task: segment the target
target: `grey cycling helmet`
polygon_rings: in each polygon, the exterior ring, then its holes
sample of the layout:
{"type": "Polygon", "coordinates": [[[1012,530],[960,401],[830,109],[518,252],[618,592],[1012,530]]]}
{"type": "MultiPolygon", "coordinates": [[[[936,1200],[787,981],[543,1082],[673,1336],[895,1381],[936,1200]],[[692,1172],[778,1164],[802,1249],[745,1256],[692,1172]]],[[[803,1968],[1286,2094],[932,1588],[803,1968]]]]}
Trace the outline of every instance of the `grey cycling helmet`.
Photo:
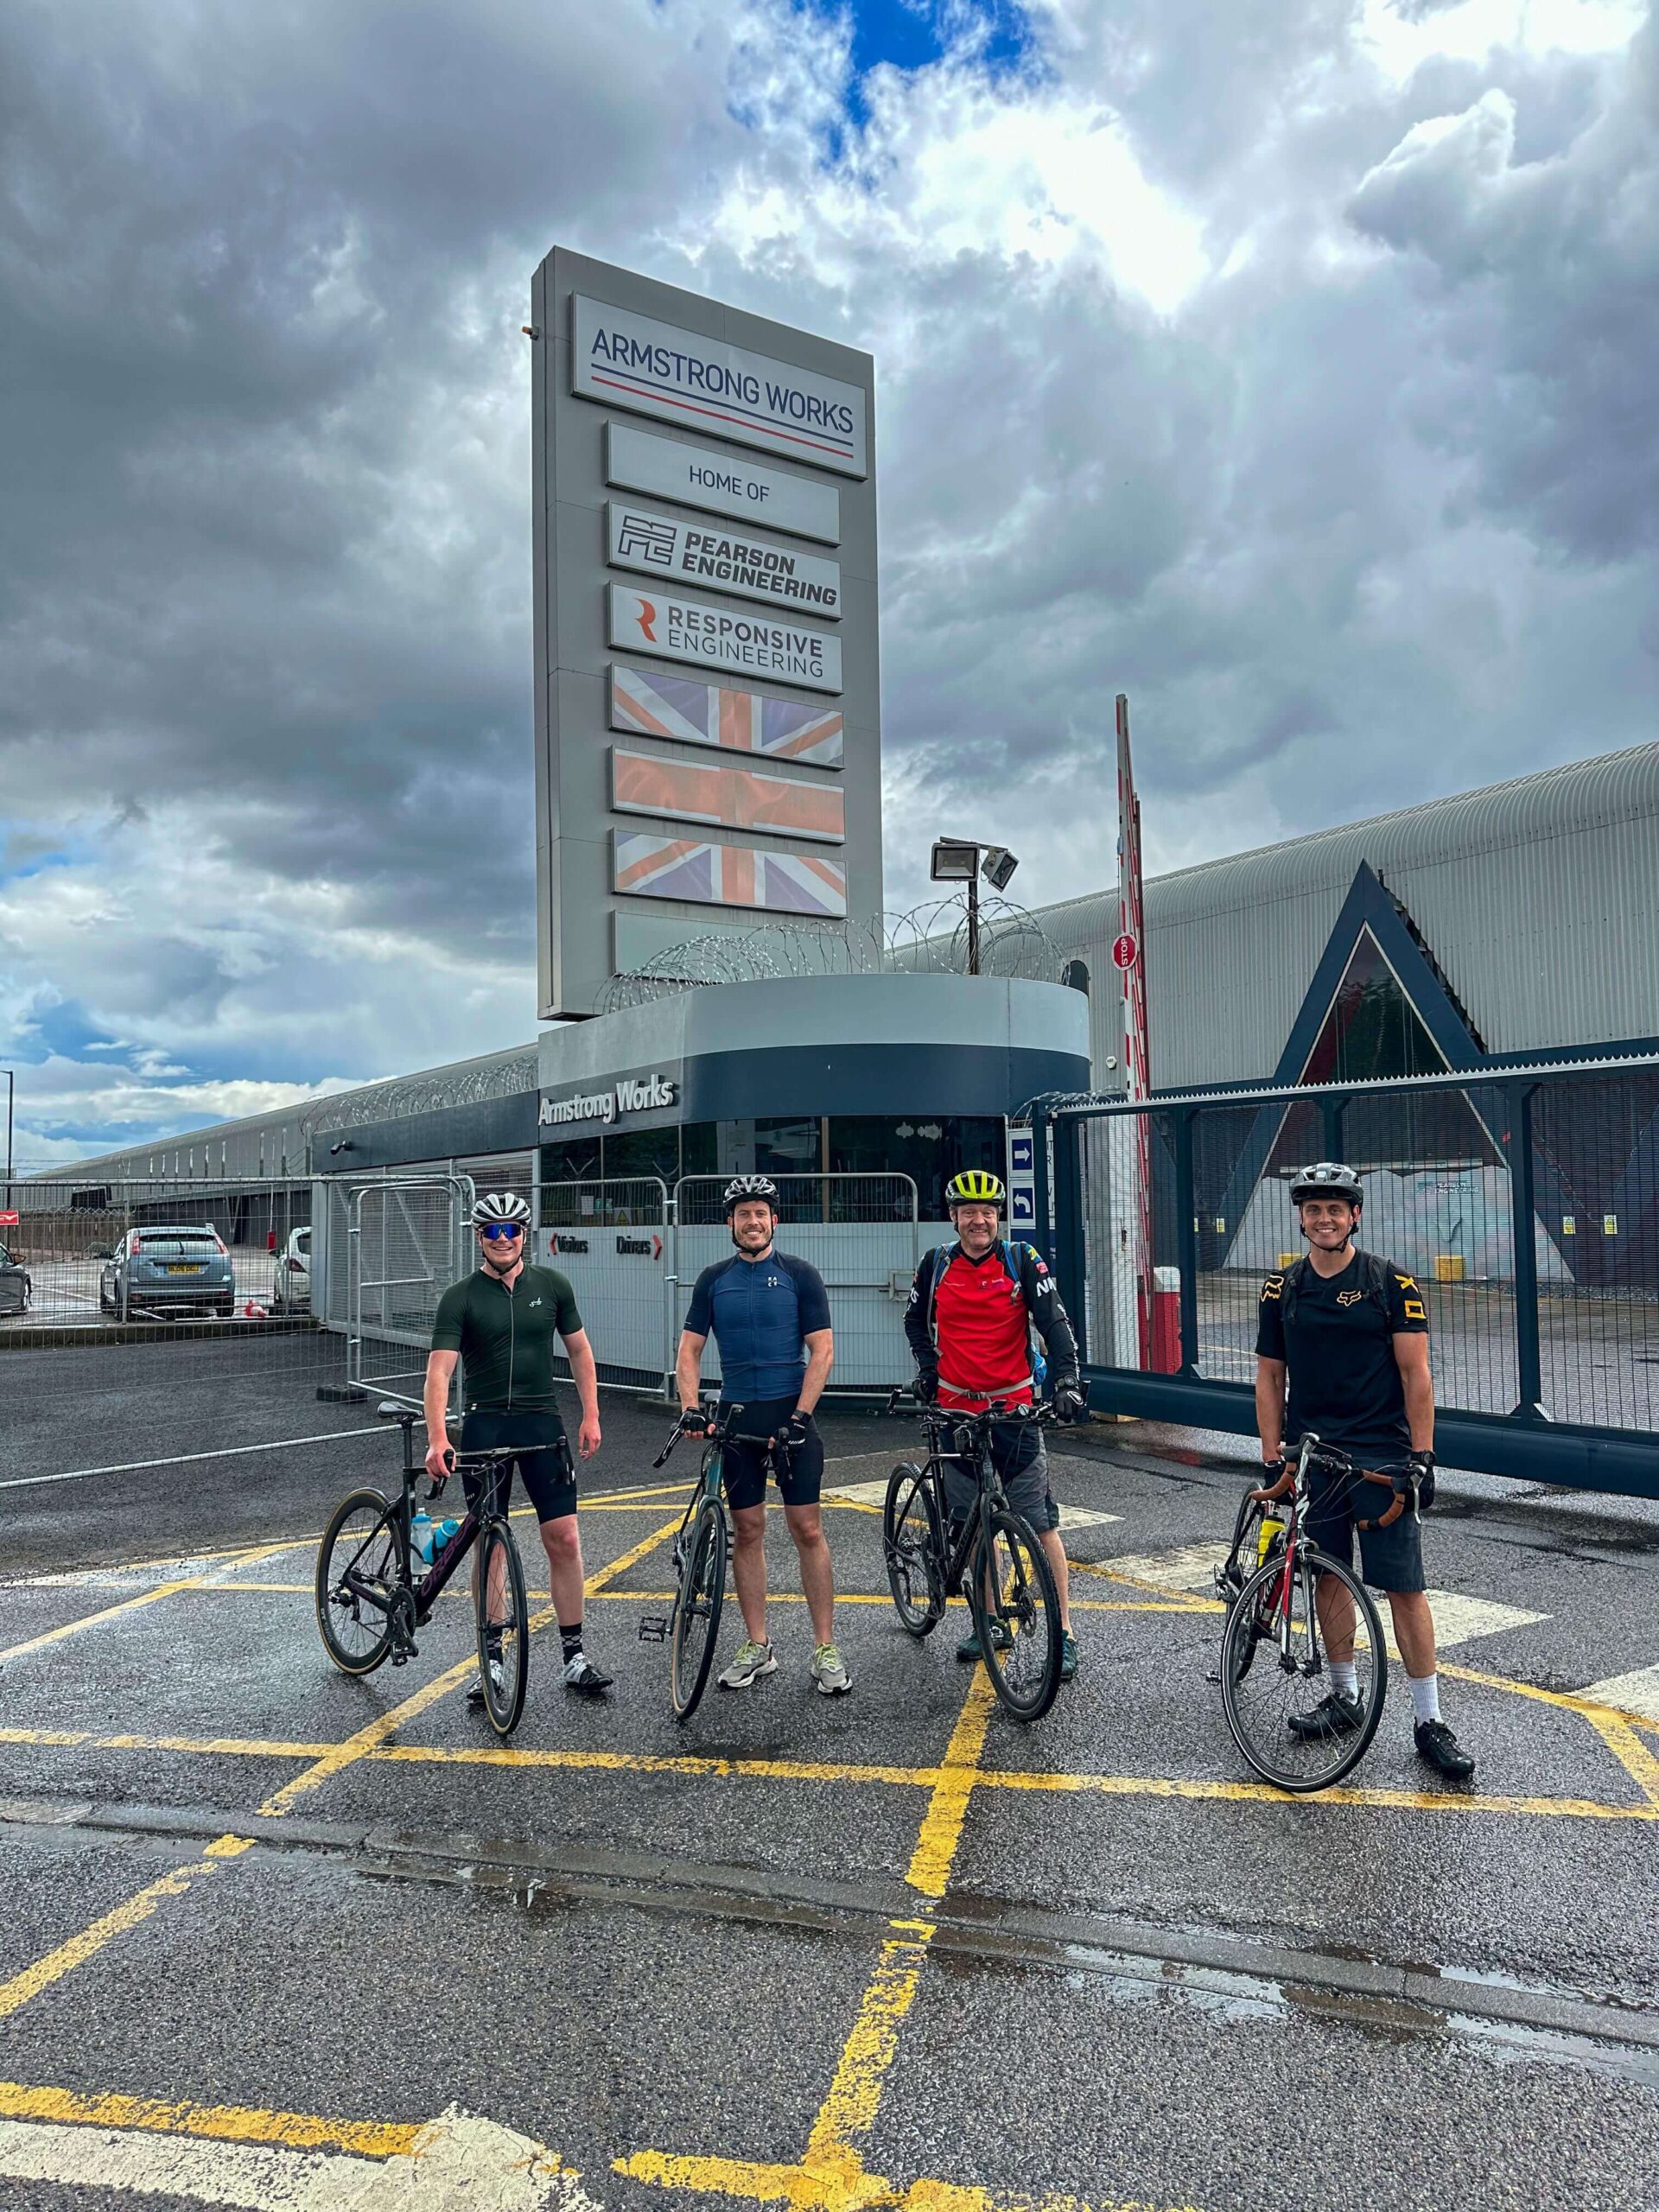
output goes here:
{"type": "Polygon", "coordinates": [[[1358,1174],[1349,1166],[1327,1160],[1316,1163],[1302,1170],[1292,1184],[1290,1195],[1293,1205],[1299,1205],[1306,1198],[1331,1196],[1344,1198],[1356,1206],[1363,1205],[1363,1192],[1358,1174]]]}
{"type": "Polygon", "coordinates": [[[727,1185],[723,1196],[724,1211],[729,1219],[739,1203],[747,1199],[757,1199],[766,1201],[775,1213],[779,1211],[779,1195],[777,1185],[768,1176],[755,1173],[736,1175],[727,1185]]]}
{"type": "Polygon", "coordinates": [[[490,1192],[479,1196],[471,1210],[470,1221],[475,1229],[499,1223],[517,1225],[528,1230],[531,1218],[531,1208],[524,1199],[515,1193],[504,1192],[490,1192]]]}

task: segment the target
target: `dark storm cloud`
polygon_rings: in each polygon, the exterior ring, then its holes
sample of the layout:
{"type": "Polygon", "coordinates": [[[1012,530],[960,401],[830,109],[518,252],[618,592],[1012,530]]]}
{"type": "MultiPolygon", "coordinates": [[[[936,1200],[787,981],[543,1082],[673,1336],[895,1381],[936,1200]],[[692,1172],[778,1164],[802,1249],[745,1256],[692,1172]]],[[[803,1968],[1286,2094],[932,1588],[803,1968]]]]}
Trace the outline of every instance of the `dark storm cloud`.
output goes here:
{"type": "Polygon", "coordinates": [[[988,73],[968,41],[923,72],[874,71],[849,118],[852,43],[845,23],[773,0],[288,9],[21,3],[0,18],[0,1034],[53,1068],[66,1125],[85,1126],[103,1077],[84,1053],[107,1042],[124,1124],[151,1097],[164,1125],[249,1103],[235,1078],[372,1075],[517,1040],[532,1027],[526,281],[556,238],[873,348],[879,357],[891,882],[904,903],[929,829],[947,815],[1019,843],[1033,900],[1110,878],[1112,694],[1133,695],[1154,855],[1193,859],[1650,735],[1654,692],[1659,112],[1652,26],[1628,47],[1434,44],[1468,17],[1426,0],[1058,0],[1028,11],[1038,50],[988,73]],[[156,1053],[219,1084],[165,1086],[156,1053]]]}

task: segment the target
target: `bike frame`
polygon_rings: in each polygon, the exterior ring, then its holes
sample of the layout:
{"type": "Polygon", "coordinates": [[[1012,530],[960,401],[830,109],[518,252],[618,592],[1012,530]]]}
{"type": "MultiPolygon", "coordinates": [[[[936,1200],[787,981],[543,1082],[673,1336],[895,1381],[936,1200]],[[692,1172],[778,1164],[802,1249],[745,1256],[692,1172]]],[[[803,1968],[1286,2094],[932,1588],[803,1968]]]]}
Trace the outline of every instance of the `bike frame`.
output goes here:
{"type": "MultiPolygon", "coordinates": [[[[948,1546],[943,1568],[946,1592],[961,1586],[970,1566],[988,1552],[991,1517],[999,1510],[1013,1510],[990,1451],[991,1431],[1001,1422],[1043,1425],[1047,1408],[993,1401],[983,1413],[950,1414],[931,1407],[922,1408],[922,1422],[927,1442],[927,1471],[936,1477],[944,1503],[943,1468],[947,1461],[967,1466],[975,1477],[977,1491],[976,1510],[964,1522],[954,1548],[948,1546]],[[972,1452],[944,1448],[964,1427],[973,1430],[972,1452]]],[[[895,1390],[889,1401],[889,1412],[897,1411],[901,1393],[895,1390]]]]}
{"type": "MultiPolygon", "coordinates": [[[[413,1601],[413,1627],[424,1626],[433,1606],[475,1542],[490,1512],[468,1507],[459,1528],[418,1583],[411,1575],[413,1509],[416,1484],[425,1468],[414,1456],[413,1431],[416,1416],[401,1412],[397,1418],[403,1433],[404,1453],[399,1498],[395,1502],[399,1535],[397,1595],[406,1592],[413,1601]]],[[[396,1600],[355,1580],[355,1558],[341,1575],[340,1583],[362,1602],[390,1614],[396,1600]]],[[[455,1469],[484,1467],[513,1455],[510,1448],[504,1447],[483,1453],[455,1456],[455,1469]]],[[[433,1483],[423,1503],[440,1499],[448,1477],[433,1483]]],[[[482,1503],[487,1510],[495,1504],[495,1484],[492,1483],[482,1503]]]]}

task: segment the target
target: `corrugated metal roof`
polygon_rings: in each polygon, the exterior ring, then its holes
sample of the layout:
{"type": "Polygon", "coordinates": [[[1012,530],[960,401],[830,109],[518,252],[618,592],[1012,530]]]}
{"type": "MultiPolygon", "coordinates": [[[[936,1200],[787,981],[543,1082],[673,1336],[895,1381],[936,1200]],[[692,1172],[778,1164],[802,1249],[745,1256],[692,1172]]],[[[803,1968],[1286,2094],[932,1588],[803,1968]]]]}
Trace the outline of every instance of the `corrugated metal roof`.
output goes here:
{"type": "MultiPolygon", "coordinates": [[[[1610,754],[1147,880],[1146,899],[1153,1080],[1159,1089],[1262,1077],[1272,1073],[1356,871],[1366,861],[1408,909],[1491,1052],[1510,1052],[1659,1035],[1659,744],[1610,754]]],[[[1092,976],[1106,968],[1118,920],[1116,888],[1039,910],[1039,919],[1056,944],[1088,959],[1092,976]]],[[[1095,988],[1096,1071],[1118,1046],[1116,993],[1095,988]]]]}

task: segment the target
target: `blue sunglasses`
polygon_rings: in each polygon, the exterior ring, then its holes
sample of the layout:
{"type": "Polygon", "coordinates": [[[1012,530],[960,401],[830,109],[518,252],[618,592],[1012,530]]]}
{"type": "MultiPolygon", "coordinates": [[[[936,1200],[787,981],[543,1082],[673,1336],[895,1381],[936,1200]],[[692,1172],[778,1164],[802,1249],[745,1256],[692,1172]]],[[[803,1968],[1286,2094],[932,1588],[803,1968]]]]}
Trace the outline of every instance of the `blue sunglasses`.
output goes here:
{"type": "Polygon", "coordinates": [[[524,1234],[522,1224],[494,1223],[481,1225],[480,1232],[486,1241],[494,1242],[503,1239],[517,1239],[524,1234]]]}

